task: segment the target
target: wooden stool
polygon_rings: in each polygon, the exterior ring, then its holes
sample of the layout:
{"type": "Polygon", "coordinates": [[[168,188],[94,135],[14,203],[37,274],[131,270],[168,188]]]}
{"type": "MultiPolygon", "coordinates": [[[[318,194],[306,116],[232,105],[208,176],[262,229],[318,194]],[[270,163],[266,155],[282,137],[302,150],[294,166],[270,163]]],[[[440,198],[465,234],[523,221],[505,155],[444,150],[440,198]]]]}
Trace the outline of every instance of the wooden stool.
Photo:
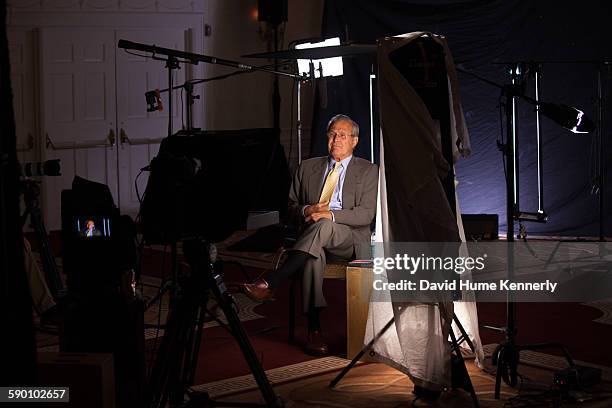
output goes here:
{"type": "MultiPolygon", "coordinates": [[[[324,275],[324,279],[346,279],[346,273],[348,261],[331,261],[326,264],[324,275]]],[[[294,340],[295,322],[295,308],[296,310],[295,302],[296,278],[292,279],[291,278],[289,298],[289,332],[288,339],[291,344],[294,340]]]]}
{"type": "MultiPolygon", "coordinates": [[[[346,315],[347,335],[347,357],[356,355],[363,347],[369,308],[370,296],[372,288],[373,276],[372,267],[368,266],[349,264],[346,271],[346,315]]],[[[375,361],[367,354],[360,359],[363,361],[375,361]]]]}

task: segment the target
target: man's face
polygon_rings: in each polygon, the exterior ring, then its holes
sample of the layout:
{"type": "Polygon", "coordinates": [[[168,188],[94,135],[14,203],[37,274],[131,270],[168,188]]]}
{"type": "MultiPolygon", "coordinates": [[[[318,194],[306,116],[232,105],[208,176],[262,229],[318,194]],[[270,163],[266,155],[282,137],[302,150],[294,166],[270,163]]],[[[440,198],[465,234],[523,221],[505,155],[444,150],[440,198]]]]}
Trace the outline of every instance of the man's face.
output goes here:
{"type": "Polygon", "coordinates": [[[327,135],[328,141],[328,150],[331,157],[336,161],[340,161],[351,155],[352,155],[354,149],[358,142],[358,137],[352,137],[352,126],[349,121],[341,119],[333,123],[329,130],[327,135]]]}

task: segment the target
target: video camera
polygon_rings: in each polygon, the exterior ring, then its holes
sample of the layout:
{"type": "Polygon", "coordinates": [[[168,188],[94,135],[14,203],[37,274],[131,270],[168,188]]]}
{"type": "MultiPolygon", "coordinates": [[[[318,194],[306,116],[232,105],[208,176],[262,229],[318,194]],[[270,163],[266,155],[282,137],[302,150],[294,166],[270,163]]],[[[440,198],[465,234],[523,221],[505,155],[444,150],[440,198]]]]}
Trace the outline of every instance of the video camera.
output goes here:
{"type": "Polygon", "coordinates": [[[121,216],[114,202],[108,186],[75,176],[71,190],[62,190],[62,229],[64,270],[67,275],[67,295],[63,304],[64,320],[63,329],[60,334],[60,342],[63,351],[76,352],[112,352],[117,406],[128,407],[139,406],[143,386],[144,358],[144,303],[134,290],[134,273],[137,263],[134,223],[128,215],[121,216]]]}
{"type": "Polygon", "coordinates": [[[28,162],[20,164],[20,175],[23,177],[30,177],[53,176],[60,176],[61,174],[60,159],[53,159],[40,162],[28,162]]]}
{"type": "Polygon", "coordinates": [[[64,270],[67,275],[69,291],[94,290],[109,287],[115,287],[120,284],[121,274],[136,267],[135,227],[133,222],[129,216],[120,216],[109,189],[106,185],[87,180],[76,176],[73,181],[72,190],[62,190],[62,238],[64,250],[63,257],[64,270]]]}

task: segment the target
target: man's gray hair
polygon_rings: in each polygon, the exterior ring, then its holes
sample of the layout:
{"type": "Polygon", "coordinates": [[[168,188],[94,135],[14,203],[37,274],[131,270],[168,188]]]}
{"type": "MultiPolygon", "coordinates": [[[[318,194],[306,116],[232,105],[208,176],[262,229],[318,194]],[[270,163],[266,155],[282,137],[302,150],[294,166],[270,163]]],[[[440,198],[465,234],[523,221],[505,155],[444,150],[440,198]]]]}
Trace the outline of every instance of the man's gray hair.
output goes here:
{"type": "Polygon", "coordinates": [[[359,125],[348,116],[344,114],[337,114],[330,119],[328,123],[326,131],[329,132],[329,131],[335,122],[342,120],[347,121],[351,124],[352,128],[352,132],[351,133],[352,137],[358,137],[359,135],[359,125]]]}

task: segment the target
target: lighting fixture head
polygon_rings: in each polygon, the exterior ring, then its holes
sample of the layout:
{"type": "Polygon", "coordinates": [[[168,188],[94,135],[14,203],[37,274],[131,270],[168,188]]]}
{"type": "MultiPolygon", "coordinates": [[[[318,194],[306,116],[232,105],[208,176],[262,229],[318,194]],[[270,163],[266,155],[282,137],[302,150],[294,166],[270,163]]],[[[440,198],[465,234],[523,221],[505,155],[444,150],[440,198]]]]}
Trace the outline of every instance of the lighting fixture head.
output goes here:
{"type": "Polygon", "coordinates": [[[595,126],[592,120],[585,115],[583,111],[573,107],[561,104],[543,103],[540,106],[540,112],[544,115],[558,124],[574,133],[590,133],[595,130],[595,126]]]}
{"type": "MultiPolygon", "coordinates": [[[[303,76],[307,76],[311,75],[311,63],[313,72],[316,78],[335,76],[343,76],[343,62],[342,57],[331,57],[333,58],[328,58],[316,60],[298,59],[297,61],[299,74],[303,76]]],[[[339,36],[319,42],[308,42],[294,45],[296,49],[317,48],[341,45],[339,36]]]]}

